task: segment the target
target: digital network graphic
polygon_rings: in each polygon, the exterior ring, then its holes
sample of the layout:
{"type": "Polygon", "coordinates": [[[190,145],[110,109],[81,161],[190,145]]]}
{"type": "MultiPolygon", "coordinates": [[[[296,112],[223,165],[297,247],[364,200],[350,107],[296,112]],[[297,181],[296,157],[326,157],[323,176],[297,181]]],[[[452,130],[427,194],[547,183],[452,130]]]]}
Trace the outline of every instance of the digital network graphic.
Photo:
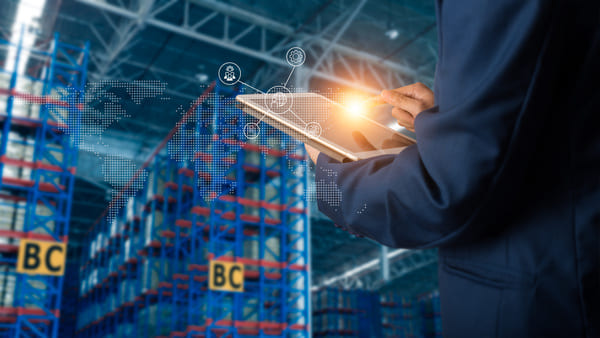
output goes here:
{"type": "MultiPolygon", "coordinates": [[[[287,52],[285,56],[287,62],[292,68],[285,82],[280,85],[273,86],[265,92],[241,80],[242,72],[239,66],[233,62],[226,62],[220,66],[218,73],[219,79],[223,84],[230,86],[241,84],[261,94],[265,94],[265,98],[266,108],[271,112],[278,115],[287,114],[293,115],[299,122],[303,124],[306,132],[314,138],[320,137],[323,131],[320,123],[313,121],[305,121],[293,111],[294,103],[292,90],[287,86],[296,68],[301,67],[306,62],[306,53],[301,47],[292,47],[287,52]]],[[[323,180],[319,180],[314,183],[309,185],[305,192],[309,201],[321,200],[333,207],[339,207],[342,200],[342,196],[341,191],[337,185],[333,183],[327,183],[323,180]]],[[[261,128],[260,124],[265,115],[254,122],[247,122],[243,128],[244,137],[249,140],[257,139],[261,134],[261,128]]],[[[314,116],[322,116],[327,114],[325,107],[320,107],[315,101],[315,106],[310,108],[315,110],[314,116]]],[[[331,175],[336,173],[327,173],[331,175]]]]}
{"type": "MultiPolygon", "coordinates": [[[[106,132],[123,120],[132,118],[127,110],[154,100],[171,100],[165,94],[168,83],[151,80],[128,81],[107,80],[87,83],[83,105],[75,95],[72,104],[81,106],[80,120],[71,119],[65,132],[78,129],[77,133],[70,134],[72,140],[82,150],[92,153],[100,159],[99,169],[105,182],[111,186],[111,201],[106,216],[109,220],[115,217],[123,206],[142,189],[149,178],[149,173],[126,155],[123,150],[117,149],[105,141],[106,132]]],[[[205,201],[209,202],[220,194],[230,192],[236,188],[235,183],[227,180],[226,176],[237,153],[242,148],[238,145],[226,145],[222,142],[215,142],[223,131],[216,129],[213,117],[218,114],[224,116],[233,111],[239,111],[234,97],[220,97],[213,92],[206,98],[201,107],[195,107],[193,101],[189,107],[179,106],[177,112],[182,118],[177,124],[177,131],[167,144],[167,153],[170,158],[178,162],[185,163],[192,162],[198,175],[211,178],[198,180],[198,186],[205,201]],[[227,161],[201,161],[211,154],[217,154],[227,161]]],[[[319,122],[304,122],[293,111],[293,90],[288,84],[296,68],[303,66],[306,60],[306,53],[299,47],[291,47],[285,55],[287,62],[292,68],[284,83],[275,85],[264,92],[243,81],[241,68],[235,62],[225,62],[218,70],[219,81],[223,84],[229,86],[240,84],[262,94],[274,94],[267,102],[269,110],[277,114],[293,114],[304,124],[307,132],[316,137],[320,136],[322,130],[319,122]]],[[[305,192],[309,200],[321,199],[336,208],[341,202],[341,193],[337,186],[323,182],[316,182],[308,187],[305,192]]],[[[251,142],[259,137],[265,128],[261,128],[262,118],[245,124],[237,137],[251,142]]],[[[268,136],[268,141],[274,146],[281,143],[275,134],[268,136]]],[[[290,163],[290,169],[299,170],[298,174],[304,169],[295,167],[290,163]]],[[[329,97],[339,95],[329,92],[329,97]]],[[[315,116],[323,114],[316,111],[315,116]]]]}
{"type": "MultiPolygon", "coordinates": [[[[286,53],[286,61],[292,68],[285,82],[281,85],[276,85],[270,88],[265,92],[246,83],[241,80],[242,73],[240,68],[235,62],[227,62],[221,65],[218,73],[220,81],[226,85],[231,86],[239,83],[259,93],[269,95],[266,104],[269,111],[275,114],[291,114],[304,124],[307,132],[314,137],[319,137],[323,130],[318,122],[306,122],[293,112],[293,97],[291,89],[288,86],[289,81],[293,74],[295,69],[303,65],[306,60],[306,54],[302,48],[298,47],[292,47],[286,53]]],[[[250,122],[245,125],[243,129],[244,136],[248,139],[255,139],[259,137],[261,132],[260,125],[262,118],[255,122],[250,122]]]]}

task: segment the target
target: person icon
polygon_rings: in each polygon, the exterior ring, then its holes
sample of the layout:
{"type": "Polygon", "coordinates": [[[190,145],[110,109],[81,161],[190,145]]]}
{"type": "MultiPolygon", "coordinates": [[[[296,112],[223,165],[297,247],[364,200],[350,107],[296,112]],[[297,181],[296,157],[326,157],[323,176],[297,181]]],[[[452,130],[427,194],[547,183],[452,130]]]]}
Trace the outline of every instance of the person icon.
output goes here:
{"type": "Polygon", "coordinates": [[[231,82],[235,80],[236,78],[234,68],[234,67],[230,65],[228,66],[227,66],[225,70],[224,77],[225,81],[231,82]]]}
{"type": "Polygon", "coordinates": [[[232,62],[226,62],[220,66],[218,72],[219,80],[224,84],[230,86],[235,84],[241,80],[241,70],[238,65],[232,62]]]}

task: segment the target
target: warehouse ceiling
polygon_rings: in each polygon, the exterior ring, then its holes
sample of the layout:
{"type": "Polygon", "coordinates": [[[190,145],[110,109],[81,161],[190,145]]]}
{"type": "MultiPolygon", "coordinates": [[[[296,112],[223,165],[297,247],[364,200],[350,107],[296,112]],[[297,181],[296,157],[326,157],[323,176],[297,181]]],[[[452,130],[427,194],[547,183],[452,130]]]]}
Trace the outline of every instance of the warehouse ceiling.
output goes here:
{"type": "MultiPolygon", "coordinates": [[[[431,84],[437,57],[434,0],[369,1],[363,0],[309,0],[303,1],[239,0],[218,1],[214,0],[47,0],[39,33],[58,32],[63,40],[72,44],[90,43],[89,81],[112,80],[132,81],[157,80],[168,84],[165,94],[170,100],[132,105],[128,112],[131,117],[116,124],[105,135],[105,141],[116,149],[128,149],[127,155],[139,165],[181,117],[176,107],[187,107],[216,77],[218,67],[226,61],[234,61],[243,69],[245,82],[263,90],[284,79],[290,71],[288,65],[275,63],[274,59],[281,59],[289,46],[300,45],[308,52],[306,68],[313,67],[316,75],[308,83],[311,90],[346,89],[352,87],[378,90],[420,81],[431,84]],[[359,68],[367,68],[367,76],[358,77],[354,72],[359,68]]],[[[378,256],[379,248],[375,243],[354,237],[335,228],[320,216],[313,221],[312,252],[314,280],[334,274],[341,263],[366,261],[378,256]]],[[[99,160],[92,154],[81,151],[70,238],[75,254],[78,242],[106,205],[110,187],[103,181],[99,169],[99,160]]],[[[5,36],[14,21],[17,0],[9,0],[0,3],[0,29],[5,36]]]]}

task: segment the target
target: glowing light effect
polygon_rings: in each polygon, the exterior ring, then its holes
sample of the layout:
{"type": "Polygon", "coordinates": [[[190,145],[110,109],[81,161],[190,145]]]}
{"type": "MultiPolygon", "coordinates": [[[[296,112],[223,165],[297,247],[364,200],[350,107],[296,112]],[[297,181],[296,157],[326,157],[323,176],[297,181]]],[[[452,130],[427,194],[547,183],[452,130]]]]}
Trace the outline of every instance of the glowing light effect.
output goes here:
{"type": "Polygon", "coordinates": [[[389,29],[389,30],[385,32],[385,34],[390,40],[394,40],[398,38],[399,34],[399,31],[396,29],[389,29]]]}
{"type": "Polygon", "coordinates": [[[366,100],[362,99],[353,99],[348,102],[347,101],[346,106],[347,110],[353,115],[361,115],[363,114],[366,107],[364,101],[366,100]]]}
{"type": "MultiPolygon", "coordinates": [[[[39,28],[39,21],[45,5],[45,1],[33,0],[21,0],[19,3],[16,16],[11,31],[11,44],[17,45],[21,36],[21,30],[23,26],[25,26],[24,35],[22,38],[22,48],[17,71],[17,75],[23,75],[30,55],[29,49],[33,47],[36,37],[34,33],[37,28],[39,28]]],[[[17,50],[15,46],[11,46],[8,52],[5,65],[5,69],[9,71],[14,71],[17,50]]]]}

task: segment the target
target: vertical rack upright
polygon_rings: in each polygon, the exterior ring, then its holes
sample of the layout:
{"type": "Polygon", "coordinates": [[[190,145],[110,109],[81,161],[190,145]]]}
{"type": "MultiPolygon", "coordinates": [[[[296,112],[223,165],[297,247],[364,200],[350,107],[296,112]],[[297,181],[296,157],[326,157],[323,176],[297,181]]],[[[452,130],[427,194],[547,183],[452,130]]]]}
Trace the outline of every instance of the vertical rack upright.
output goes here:
{"type": "Polygon", "coordinates": [[[87,44],[81,47],[63,43],[55,33],[47,51],[23,45],[24,28],[20,30],[19,42],[4,41],[0,43],[15,52],[14,68],[0,71],[2,84],[8,84],[7,88],[0,88],[0,113],[2,133],[0,145],[0,170],[2,177],[0,184],[0,199],[4,208],[12,207],[14,215],[10,221],[0,226],[0,263],[3,268],[0,276],[3,287],[3,297],[0,309],[0,334],[13,337],[28,336],[57,337],[60,311],[63,277],[16,273],[16,265],[19,241],[23,239],[34,239],[67,243],[69,223],[77,157],[77,139],[80,102],[83,97],[89,48],[87,44]],[[26,69],[25,74],[19,74],[18,69],[26,69]]]}

